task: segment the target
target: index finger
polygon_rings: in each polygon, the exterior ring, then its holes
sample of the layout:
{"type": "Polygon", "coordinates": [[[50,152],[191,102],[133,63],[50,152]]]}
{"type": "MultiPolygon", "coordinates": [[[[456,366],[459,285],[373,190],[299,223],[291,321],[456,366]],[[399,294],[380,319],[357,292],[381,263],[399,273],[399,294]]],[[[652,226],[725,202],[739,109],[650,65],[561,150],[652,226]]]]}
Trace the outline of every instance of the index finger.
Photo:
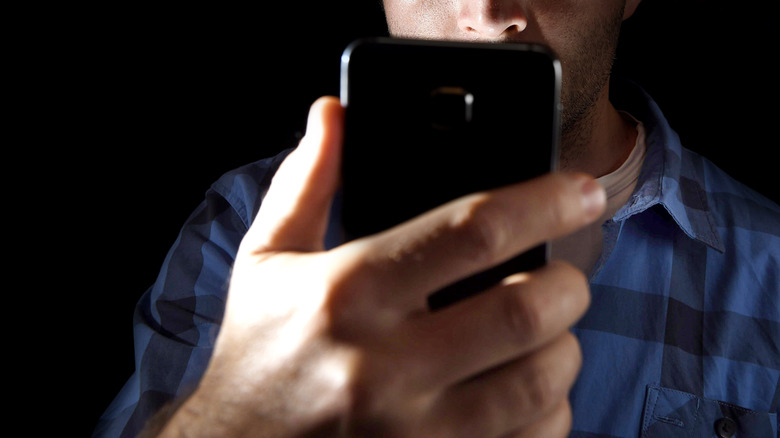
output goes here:
{"type": "Polygon", "coordinates": [[[382,295],[372,297],[387,306],[414,309],[424,306],[426,297],[431,293],[456,281],[498,264],[545,241],[567,234],[595,220],[602,213],[605,203],[605,194],[599,183],[587,175],[570,173],[553,173],[522,183],[490,191],[472,194],[458,199],[384,232],[348,243],[338,250],[353,258],[350,271],[364,273],[355,277],[364,282],[355,289],[376,291],[382,295]]]}

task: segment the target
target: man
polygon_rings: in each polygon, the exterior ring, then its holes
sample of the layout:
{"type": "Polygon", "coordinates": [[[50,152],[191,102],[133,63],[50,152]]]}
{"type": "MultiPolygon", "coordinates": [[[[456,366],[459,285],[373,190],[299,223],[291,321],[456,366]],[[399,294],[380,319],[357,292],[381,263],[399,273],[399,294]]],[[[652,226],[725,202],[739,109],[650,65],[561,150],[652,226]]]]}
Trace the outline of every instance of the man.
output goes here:
{"type": "Polygon", "coordinates": [[[392,35],[423,38],[537,42],[550,46],[561,58],[564,75],[561,172],[526,183],[464,197],[386,232],[336,247],[328,211],[337,188],[343,111],[334,98],[322,98],[312,107],[305,137],[295,151],[239,169],[221,179],[183,229],[155,284],[140,302],[136,315],[137,371],[109,409],[100,428],[131,436],[152,417],[146,432],[163,436],[568,436],[776,436],[780,378],[780,208],[729,179],[705,160],[682,148],[653,101],[631,84],[611,83],[609,75],[621,22],[632,15],[640,0],[550,1],[520,0],[384,0],[387,20],[392,35]],[[556,260],[537,271],[515,275],[482,294],[436,313],[426,312],[425,296],[447,283],[494,264],[550,238],[556,260]]]}

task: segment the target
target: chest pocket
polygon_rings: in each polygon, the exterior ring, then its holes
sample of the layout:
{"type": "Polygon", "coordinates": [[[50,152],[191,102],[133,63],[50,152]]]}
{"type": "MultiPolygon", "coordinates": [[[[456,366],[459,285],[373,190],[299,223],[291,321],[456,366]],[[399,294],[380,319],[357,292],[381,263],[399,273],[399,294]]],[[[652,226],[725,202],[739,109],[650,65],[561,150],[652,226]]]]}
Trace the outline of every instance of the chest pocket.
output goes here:
{"type": "Polygon", "coordinates": [[[641,438],[769,438],[778,437],[777,414],[757,412],[719,401],[702,398],[688,393],[656,386],[648,386],[644,412],[641,438]]]}

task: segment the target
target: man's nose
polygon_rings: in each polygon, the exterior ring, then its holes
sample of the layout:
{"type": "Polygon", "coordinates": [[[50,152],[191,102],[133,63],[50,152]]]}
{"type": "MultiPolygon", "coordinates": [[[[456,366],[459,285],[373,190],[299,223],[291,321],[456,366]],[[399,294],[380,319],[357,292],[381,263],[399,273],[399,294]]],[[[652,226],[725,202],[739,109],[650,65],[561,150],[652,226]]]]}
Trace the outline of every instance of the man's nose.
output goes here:
{"type": "Polygon", "coordinates": [[[528,23],[527,16],[519,0],[461,0],[458,18],[458,26],[467,38],[490,40],[501,38],[522,32],[526,28],[528,23]]]}

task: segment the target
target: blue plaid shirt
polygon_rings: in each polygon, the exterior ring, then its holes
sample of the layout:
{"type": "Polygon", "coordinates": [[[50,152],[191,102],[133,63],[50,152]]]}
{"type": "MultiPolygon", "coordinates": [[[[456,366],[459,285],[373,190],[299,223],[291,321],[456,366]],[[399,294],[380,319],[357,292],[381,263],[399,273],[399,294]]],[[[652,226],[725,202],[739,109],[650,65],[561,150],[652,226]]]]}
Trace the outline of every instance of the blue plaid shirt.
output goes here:
{"type": "MultiPolygon", "coordinates": [[[[573,330],[582,344],[584,359],[582,373],[571,394],[574,417],[572,437],[779,437],[777,413],[780,402],[780,207],[729,178],[706,159],[684,148],[653,101],[632,83],[615,84],[611,93],[614,104],[645,123],[647,156],[635,191],[625,206],[604,224],[604,251],[591,276],[592,307],[573,330]]],[[[287,153],[242,167],[221,177],[206,194],[206,199],[187,221],[166,258],[156,281],[140,300],[134,318],[136,371],[99,421],[95,436],[132,436],[161,405],[194,387],[206,368],[222,319],[230,270],[240,241],[256,214],[274,172],[287,153]]],[[[332,245],[336,242],[335,233],[329,233],[332,245]]]]}

